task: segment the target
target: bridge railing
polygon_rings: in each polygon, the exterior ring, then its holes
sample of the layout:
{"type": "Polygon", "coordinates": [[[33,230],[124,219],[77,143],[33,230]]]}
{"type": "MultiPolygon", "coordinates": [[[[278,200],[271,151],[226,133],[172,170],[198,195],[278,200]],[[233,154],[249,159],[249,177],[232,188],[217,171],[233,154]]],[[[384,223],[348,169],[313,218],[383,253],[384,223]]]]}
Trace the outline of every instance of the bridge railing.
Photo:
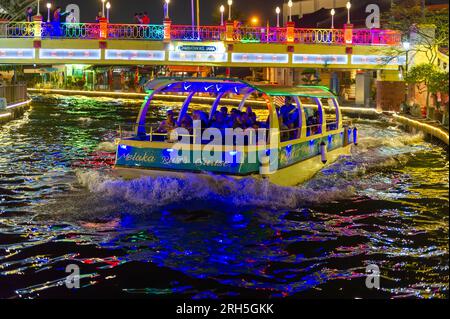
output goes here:
{"type": "Polygon", "coordinates": [[[286,28],[268,27],[242,27],[238,28],[233,28],[233,40],[239,42],[253,42],[257,43],[259,42],[266,43],[264,42],[275,43],[283,43],[287,41],[287,35],[286,28]]]}
{"type": "Polygon", "coordinates": [[[149,40],[160,41],[164,39],[164,25],[146,25],[124,24],[108,24],[107,31],[108,29],[108,39],[130,39],[137,40],[135,39],[149,40]]]}
{"type": "Polygon", "coordinates": [[[200,27],[189,25],[172,25],[170,29],[170,36],[171,40],[188,41],[200,41],[204,40],[209,41],[221,41],[225,40],[225,28],[221,26],[200,26],[200,27]]]}
{"type": "Polygon", "coordinates": [[[170,40],[181,41],[220,41],[266,43],[326,44],[383,45],[398,45],[402,42],[400,32],[392,30],[370,29],[326,29],[275,27],[236,27],[230,28],[223,26],[216,26],[164,25],[111,24],[87,23],[65,23],[59,24],[43,22],[39,24],[35,22],[0,22],[0,38],[34,38],[39,37],[47,39],[52,38],[87,39],[147,40],[154,41],[170,40]]]}
{"type": "Polygon", "coordinates": [[[344,29],[317,29],[299,28],[295,29],[294,36],[294,43],[317,44],[344,44],[344,29]]]}

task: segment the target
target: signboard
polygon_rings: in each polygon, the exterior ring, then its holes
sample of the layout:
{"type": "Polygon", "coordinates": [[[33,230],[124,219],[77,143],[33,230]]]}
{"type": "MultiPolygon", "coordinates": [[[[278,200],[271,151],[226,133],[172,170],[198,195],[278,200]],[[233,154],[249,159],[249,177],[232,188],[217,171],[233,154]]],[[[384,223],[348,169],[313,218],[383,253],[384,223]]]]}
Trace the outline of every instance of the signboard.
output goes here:
{"type": "Polygon", "coordinates": [[[208,62],[212,63],[219,62],[228,62],[228,55],[226,52],[225,46],[223,42],[210,42],[195,44],[191,42],[175,42],[169,46],[169,61],[180,62],[208,62]]]}

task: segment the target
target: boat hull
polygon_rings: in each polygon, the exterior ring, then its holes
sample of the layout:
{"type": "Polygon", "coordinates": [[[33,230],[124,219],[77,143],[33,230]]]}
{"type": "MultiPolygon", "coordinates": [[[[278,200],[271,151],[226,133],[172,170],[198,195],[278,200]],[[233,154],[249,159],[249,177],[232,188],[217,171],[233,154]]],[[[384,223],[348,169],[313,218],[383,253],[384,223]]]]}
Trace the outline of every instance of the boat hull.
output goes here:
{"type": "Polygon", "coordinates": [[[221,175],[237,179],[248,177],[260,179],[268,179],[271,183],[282,186],[294,186],[304,182],[310,179],[318,172],[326,166],[336,161],[341,156],[350,155],[351,151],[351,144],[327,152],[327,163],[322,163],[320,155],[315,156],[280,169],[268,175],[263,176],[259,174],[241,175],[209,173],[201,172],[190,172],[175,170],[169,170],[149,168],[139,168],[119,166],[118,165],[114,166],[114,174],[119,177],[126,179],[135,179],[147,176],[156,177],[163,176],[167,176],[179,178],[183,178],[191,176],[200,176],[207,179],[211,179],[215,175],[221,175]]]}

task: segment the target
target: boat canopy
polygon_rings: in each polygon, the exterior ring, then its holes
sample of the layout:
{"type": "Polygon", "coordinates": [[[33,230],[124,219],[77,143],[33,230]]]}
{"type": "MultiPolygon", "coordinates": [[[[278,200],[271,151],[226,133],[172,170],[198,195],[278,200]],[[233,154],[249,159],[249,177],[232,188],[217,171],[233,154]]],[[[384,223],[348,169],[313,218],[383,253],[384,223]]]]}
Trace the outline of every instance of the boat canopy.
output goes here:
{"type": "Polygon", "coordinates": [[[224,94],[230,93],[242,95],[259,92],[271,96],[292,96],[316,98],[335,98],[335,96],[327,87],[321,86],[302,85],[294,86],[260,85],[256,85],[234,78],[184,78],[168,77],[166,78],[158,78],[148,82],[145,86],[145,90],[149,93],[163,93],[167,92],[176,93],[201,93],[224,94]]]}

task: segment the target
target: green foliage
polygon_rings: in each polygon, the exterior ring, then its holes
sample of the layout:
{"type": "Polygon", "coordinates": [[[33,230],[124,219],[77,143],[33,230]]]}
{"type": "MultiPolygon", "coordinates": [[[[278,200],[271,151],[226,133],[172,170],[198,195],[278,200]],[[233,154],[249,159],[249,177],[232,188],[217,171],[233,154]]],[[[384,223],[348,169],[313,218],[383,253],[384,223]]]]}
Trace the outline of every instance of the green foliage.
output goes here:
{"type": "Polygon", "coordinates": [[[307,68],[303,70],[301,74],[303,76],[302,78],[302,82],[307,85],[317,85],[321,81],[317,74],[316,70],[312,68],[307,68]]]}
{"type": "Polygon", "coordinates": [[[447,93],[449,89],[449,73],[441,71],[439,68],[432,64],[424,63],[412,67],[405,78],[407,83],[416,85],[419,93],[427,92],[426,104],[428,108],[429,102],[429,98],[430,94],[435,95],[438,93],[447,93]]]}

